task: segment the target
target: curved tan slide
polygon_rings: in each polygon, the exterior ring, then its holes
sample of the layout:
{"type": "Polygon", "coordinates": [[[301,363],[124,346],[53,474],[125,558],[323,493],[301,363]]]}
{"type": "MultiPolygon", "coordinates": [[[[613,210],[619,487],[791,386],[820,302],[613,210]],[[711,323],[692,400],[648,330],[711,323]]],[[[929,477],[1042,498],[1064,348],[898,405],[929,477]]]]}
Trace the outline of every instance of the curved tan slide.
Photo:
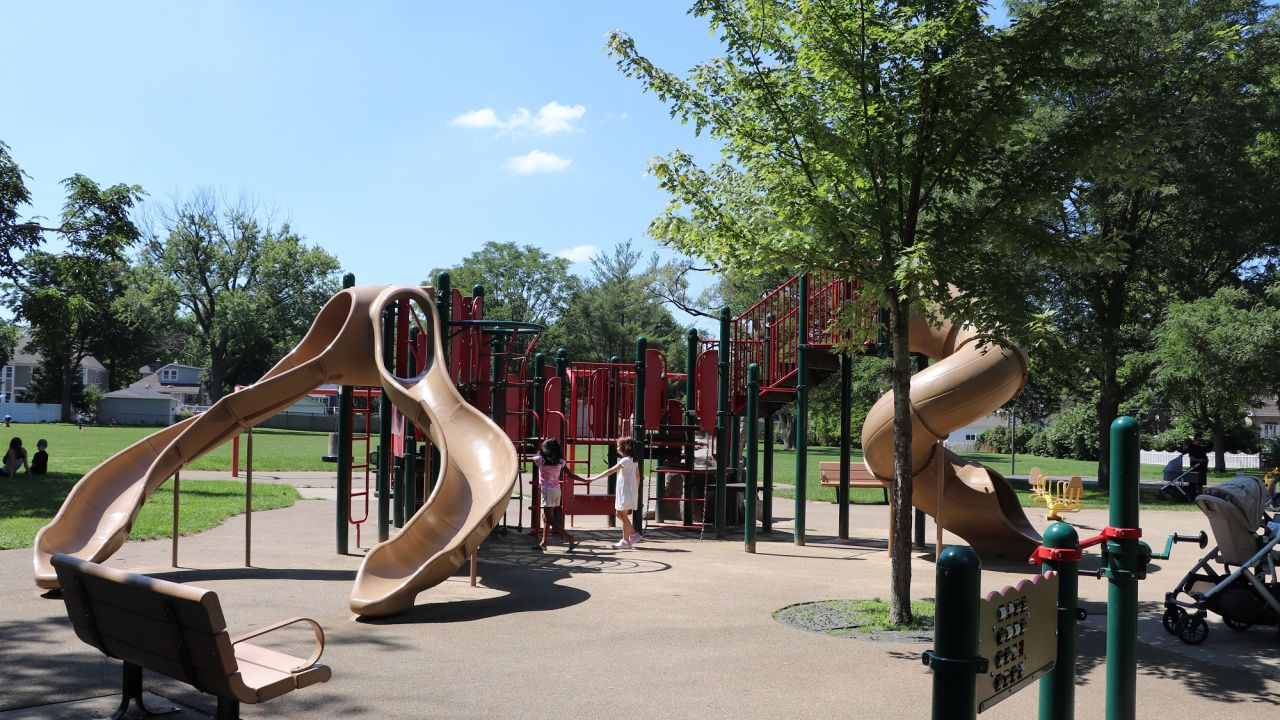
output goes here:
{"type": "Polygon", "coordinates": [[[254,385],[220,399],[210,410],[161,430],[119,452],[86,474],[68,495],[56,516],[36,536],[33,561],[35,582],[44,589],[59,586],[49,558],[59,552],[100,563],[121,546],[146,497],[176,471],[240,432],[276,414],[323,383],[381,386],[399,409],[431,434],[446,461],[435,493],[396,537],[374,548],[366,558],[351,599],[352,609],[366,615],[388,614],[410,608],[417,593],[449,576],[481,542],[505,510],[518,471],[515,450],[499,428],[464,402],[452,386],[442,357],[438,316],[430,295],[421,288],[369,286],[340,291],[325,305],[301,342],[254,385]],[[436,349],[427,370],[415,379],[398,379],[380,367],[382,308],[401,299],[417,300],[430,316],[436,349]]]}
{"type": "MultiPolygon", "coordinates": [[[[911,318],[909,342],[912,351],[922,353],[938,361],[914,376],[911,381],[913,505],[939,520],[938,483],[942,483],[941,526],[961,537],[983,556],[1025,559],[1040,542],[1040,537],[1027,518],[1012,486],[997,471],[944,450],[938,441],[967,424],[991,413],[1014,397],[1026,381],[1027,359],[1023,350],[990,344],[978,348],[978,331],[946,321],[935,327],[921,316],[911,318]]],[[[866,468],[879,478],[892,479],[894,471],[893,432],[893,401],[891,392],[882,396],[869,412],[863,427],[863,447],[866,468]]]]}

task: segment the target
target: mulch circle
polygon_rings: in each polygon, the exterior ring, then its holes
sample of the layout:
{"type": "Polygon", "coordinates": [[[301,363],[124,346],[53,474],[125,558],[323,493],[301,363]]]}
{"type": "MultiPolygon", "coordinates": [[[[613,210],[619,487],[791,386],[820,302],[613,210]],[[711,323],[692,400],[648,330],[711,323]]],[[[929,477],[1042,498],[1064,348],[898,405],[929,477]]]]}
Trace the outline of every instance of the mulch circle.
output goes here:
{"type": "Polygon", "coordinates": [[[782,624],[799,629],[835,637],[851,638],[887,642],[909,643],[918,642],[928,643],[933,641],[932,618],[922,619],[927,626],[923,628],[904,630],[891,630],[869,626],[869,612],[854,608],[856,600],[827,600],[794,604],[775,611],[772,617],[782,624]]]}

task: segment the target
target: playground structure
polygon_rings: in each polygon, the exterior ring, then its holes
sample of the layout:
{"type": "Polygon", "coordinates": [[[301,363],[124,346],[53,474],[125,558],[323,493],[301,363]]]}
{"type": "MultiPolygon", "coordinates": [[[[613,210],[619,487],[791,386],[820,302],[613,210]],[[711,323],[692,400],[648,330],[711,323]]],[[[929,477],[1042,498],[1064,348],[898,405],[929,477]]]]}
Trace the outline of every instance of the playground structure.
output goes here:
{"type": "MultiPolygon", "coordinates": [[[[636,439],[640,463],[652,462],[654,524],[707,528],[724,537],[732,495],[749,552],[757,529],[756,432],[740,438],[739,417],[748,429],[795,401],[797,420],[796,477],[807,477],[806,425],[808,389],[835,373],[841,373],[840,537],[848,537],[850,355],[837,353],[838,345],[869,333],[876,316],[868,313],[842,336],[834,322],[843,307],[859,299],[858,281],[808,272],[790,279],[736,318],[722,308],[718,341],[688,333],[686,373],[672,372],[663,354],[638,338],[634,362],[571,362],[561,351],[548,375],[544,353],[534,353],[539,325],[485,319],[483,288],[464,297],[443,273],[436,288],[354,286],[354,278],[325,306],[300,344],[255,384],[230,394],[201,414],[154,433],[110,458],[83,478],[35,541],[34,574],[39,587],[57,587],[49,558],[58,551],[99,563],[121,546],[146,496],[188,463],[327,383],[339,383],[337,551],[349,552],[348,528],[370,520],[370,497],[376,497],[377,546],[368,553],[349,599],[353,612],[384,616],[408,609],[418,593],[452,574],[506,516],[513,489],[542,438],[559,437],[571,465],[588,473],[597,446],[613,461],[613,440],[626,433],[636,439]],[[379,440],[375,456],[370,435],[374,400],[378,401],[379,440]],[[741,438],[747,446],[745,468],[734,457],[741,438]],[[363,414],[362,433],[355,433],[356,415],[363,414]],[[700,447],[713,461],[698,462],[700,447]],[[671,392],[683,385],[683,402],[671,392]]],[[[1008,484],[998,473],[945,452],[940,445],[947,432],[1006,403],[1025,381],[1026,361],[1020,350],[978,345],[976,331],[922,316],[912,321],[911,348],[939,360],[913,378],[915,504],[986,555],[1025,555],[1038,541],[1008,484]]],[[[882,481],[892,477],[891,404],[883,397],[869,415],[862,435],[867,471],[882,481]]],[[[563,509],[567,515],[613,515],[613,478],[602,492],[565,487],[563,509]]],[[[773,442],[764,443],[760,532],[772,531],[773,442]]],[[[805,482],[795,487],[795,543],[805,544],[805,482]]],[[[637,529],[645,526],[643,506],[635,512],[637,529]]],[[[523,493],[517,509],[522,527],[523,493]]]]}
{"type": "Polygon", "coordinates": [[[1061,521],[1060,512],[1078,512],[1083,495],[1083,481],[1081,477],[1074,476],[1067,480],[1054,481],[1046,475],[1037,467],[1033,467],[1029,476],[1029,484],[1033,500],[1045,504],[1046,508],[1045,520],[1061,521]]]}

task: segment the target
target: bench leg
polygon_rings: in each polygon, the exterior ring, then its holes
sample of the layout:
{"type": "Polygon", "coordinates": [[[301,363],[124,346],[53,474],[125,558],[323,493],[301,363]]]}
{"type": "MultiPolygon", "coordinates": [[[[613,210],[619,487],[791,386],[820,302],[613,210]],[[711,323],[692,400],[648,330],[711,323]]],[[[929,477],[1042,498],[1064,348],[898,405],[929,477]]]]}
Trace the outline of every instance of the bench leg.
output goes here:
{"type": "Polygon", "coordinates": [[[160,710],[151,710],[144,705],[142,697],[142,667],[128,662],[123,662],[122,696],[121,704],[115,713],[111,716],[110,720],[119,720],[125,715],[131,702],[135,702],[139,709],[146,715],[157,715],[176,712],[181,709],[176,707],[160,710]]]}
{"type": "Polygon", "coordinates": [[[240,720],[239,710],[240,704],[238,700],[218,697],[216,720],[240,720]]]}

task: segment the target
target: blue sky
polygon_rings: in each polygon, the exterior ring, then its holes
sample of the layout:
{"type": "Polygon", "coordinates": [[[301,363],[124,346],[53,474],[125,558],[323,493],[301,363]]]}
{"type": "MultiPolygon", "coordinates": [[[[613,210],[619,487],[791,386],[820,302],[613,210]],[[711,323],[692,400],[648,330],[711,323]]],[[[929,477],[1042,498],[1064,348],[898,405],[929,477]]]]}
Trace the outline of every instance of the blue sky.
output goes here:
{"type": "Polygon", "coordinates": [[[576,260],[630,238],[645,249],[656,249],[643,230],[666,202],[644,170],[650,157],[679,147],[709,161],[716,148],[670,118],[665,106],[619,72],[603,48],[610,28],[627,31],[645,53],[666,69],[683,71],[718,51],[703,21],[686,15],[687,2],[547,2],[428,3],[394,2],[64,2],[8,3],[0,10],[11,65],[0,122],[0,136],[29,177],[34,213],[56,218],[62,200],[58,181],[79,171],[102,183],[137,183],[157,202],[201,188],[251,197],[291,221],[295,229],[333,254],[363,283],[418,283],[434,267],[451,265],[488,240],[528,243],[576,260]]]}

